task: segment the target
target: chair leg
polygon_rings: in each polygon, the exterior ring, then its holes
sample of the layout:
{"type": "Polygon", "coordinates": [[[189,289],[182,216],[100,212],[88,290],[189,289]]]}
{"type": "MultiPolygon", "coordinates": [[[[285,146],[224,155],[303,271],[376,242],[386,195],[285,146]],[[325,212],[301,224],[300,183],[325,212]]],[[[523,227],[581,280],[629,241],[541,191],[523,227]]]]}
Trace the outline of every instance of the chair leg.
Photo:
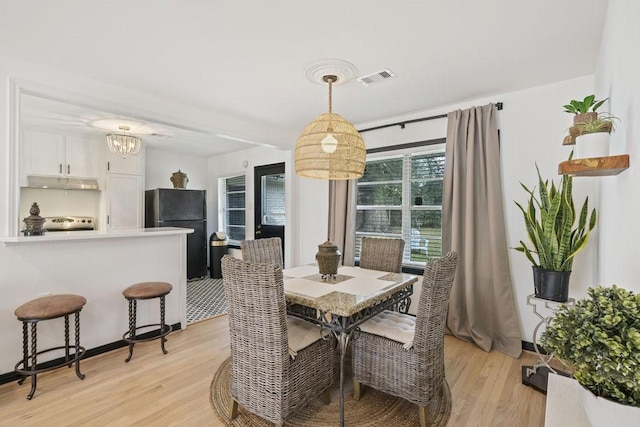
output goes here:
{"type": "Polygon", "coordinates": [[[427,427],[427,408],[423,406],[418,406],[419,416],[420,427],[427,427]]]}
{"type": "Polygon", "coordinates": [[[232,399],[231,403],[230,412],[230,420],[234,420],[237,417],[238,413],[238,402],[232,399]]]}
{"type": "Polygon", "coordinates": [[[354,381],[354,400],[359,401],[361,396],[362,391],[361,387],[361,383],[357,381],[354,381]]]}
{"type": "Polygon", "coordinates": [[[321,400],[323,404],[327,405],[330,404],[330,389],[328,386],[320,395],[320,400],[321,400]]]}

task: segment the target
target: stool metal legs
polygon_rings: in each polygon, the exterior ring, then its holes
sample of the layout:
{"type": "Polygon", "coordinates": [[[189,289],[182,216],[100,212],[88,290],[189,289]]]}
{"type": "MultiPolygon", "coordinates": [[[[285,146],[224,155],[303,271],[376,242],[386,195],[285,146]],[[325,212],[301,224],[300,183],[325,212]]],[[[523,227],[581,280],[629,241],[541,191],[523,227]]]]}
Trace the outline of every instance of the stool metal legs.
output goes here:
{"type": "Polygon", "coordinates": [[[136,340],[136,329],[137,307],[137,300],[129,300],[129,352],[128,356],[124,362],[130,362],[133,352],[133,348],[136,340]]]}
{"type": "Polygon", "coordinates": [[[125,362],[129,362],[132,358],[134,345],[139,342],[148,341],[160,338],[161,340],[161,349],[164,354],[169,353],[165,348],[166,336],[172,331],[172,327],[165,324],[165,295],[159,296],[160,302],[160,323],[140,326],[136,326],[137,320],[137,299],[128,299],[129,305],[129,330],[123,336],[123,340],[129,344],[129,352],[128,356],[125,360],[125,362]],[[139,338],[137,335],[137,330],[144,328],[152,327],[155,326],[160,326],[159,334],[146,338],[139,338]]]}
{"type": "Polygon", "coordinates": [[[15,365],[15,371],[22,376],[18,382],[21,386],[27,377],[31,377],[31,389],[27,396],[28,401],[32,399],[35,393],[37,385],[37,374],[46,371],[61,367],[65,365],[69,367],[75,362],[75,372],[78,378],[82,380],[86,377],[80,371],[80,359],[85,354],[85,349],[79,345],[80,337],[80,331],[79,312],[75,312],[75,353],[72,358],[69,351],[69,315],[65,315],[65,345],[44,350],[37,352],[37,325],[38,321],[23,321],[23,359],[15,365]],[[45,368],[38,368],[37,363],[37,356],[49,352],[64,349],[65,353],[64,361],[45,368]],[[29,331],[28,324],[31,324],[30,332],[31,338],[30,342],[31,348],[29,353],[29,331]]]}
{"type": "Polygon", "coordinates": [[[166,334],[162,334],[165,330],[165,297],[164,295],[160,297],[160,305],[161,323],[161,327],[160,331],[161,335],[161,348],[164,354],[167,354],[168,352],[165,348],[164,343],[165,345],[166,339],[166,334]]]}
{"type": "MultiPolygon", "coordinates": [[[[79,313],[75,313],[75,358],[76,356],[75,365],[75,371],[78,378],[82,380],[85,378],[85,375],[80,372],[80,358],[84,353],[84,349],[79,345],[80,339],[80,328],[79,313]],[[80,353],[82,350],[82,354],[80,353]],[[77,356],[80,355],[80,357],[77,356]]],[[[68,325],[68,316],[65,317],[67,323],[68,325]]],[[[68,353],[68,343],[67,345],[67,355],[68,353]]]]}

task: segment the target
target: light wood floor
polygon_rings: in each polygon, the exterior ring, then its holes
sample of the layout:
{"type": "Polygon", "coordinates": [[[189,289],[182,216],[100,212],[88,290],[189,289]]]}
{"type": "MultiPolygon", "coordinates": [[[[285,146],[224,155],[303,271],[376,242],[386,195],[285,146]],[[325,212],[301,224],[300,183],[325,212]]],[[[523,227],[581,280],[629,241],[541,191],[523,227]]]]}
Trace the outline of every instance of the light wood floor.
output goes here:
{"type": "MultiPolygon", "coordinates": [[[[25,399],[30,387],[30,379],[20,386],[16,382],[0,385],[0,425],[17,426],[222,426],[211,407],[209,399],[210,382],[217,367],[229,356],[228,317],[224,316],[190,325],[186,330],[172,332],[166,345],[169,354],[162,355],[158,341],[137,344],[131,362],[124,363],[128,350],[124,348],[81,361],[81,371],[87,375],[82,382],[76,377],[73,369],[62,368],[39,375],[36,394],[31,402],[25,399]]],[[[544,425],[545,395],[521,384],[521,365],[531,364],[535,357],[527,352],[517,360],[496,351],[487,354],[474,345],[446,336],[446,373],[453,397],[453,412],[448,426],[525,426],[540,427],[544,425]]]]}

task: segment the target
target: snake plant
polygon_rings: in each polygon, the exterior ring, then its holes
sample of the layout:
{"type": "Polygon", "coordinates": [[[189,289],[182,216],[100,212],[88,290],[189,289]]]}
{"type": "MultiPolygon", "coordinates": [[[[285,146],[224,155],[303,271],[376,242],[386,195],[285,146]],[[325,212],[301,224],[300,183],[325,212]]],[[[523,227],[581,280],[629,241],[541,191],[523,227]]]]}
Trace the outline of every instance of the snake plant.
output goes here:
{"type": "Polygon", "coordinates": [[[580,211],[577,226],[574,227],[576,215],[572,194],[572,177],[564,174],[558,188],[553,181],[544,181],[536,164],[539,185],[537,194],[521,183],[521,187],[530,195],[526,209],[519,203],[515,202],[522,212],[524,217],[527,233],[533,247],[530,249],[522,240],[516,250],[524,253],[534,266],[547,270],[560,271],[571,271],[574,256],[586,246],[590,232],[596,225],[596,209],[593,209],[587,223],[588,209],[588,196],[585,200],[580,211]]]}

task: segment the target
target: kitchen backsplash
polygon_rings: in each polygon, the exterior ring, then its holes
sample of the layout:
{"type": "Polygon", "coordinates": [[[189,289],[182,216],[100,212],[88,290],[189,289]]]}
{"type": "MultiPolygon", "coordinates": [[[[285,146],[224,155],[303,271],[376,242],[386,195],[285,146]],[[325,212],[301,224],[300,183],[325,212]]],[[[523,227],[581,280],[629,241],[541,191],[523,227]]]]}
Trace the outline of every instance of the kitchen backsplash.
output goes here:
{"type": "MultiPolygon", "coordinates": [[[[100,207],[100,201],[101,191],[66,190],[52,189],[21,188],[19,218],[21,231],[26,227],[22,220],[30,215],[29,210],[33,202],[37,202],[40,208],[40,216],[44,217],[55,216],[91,216],[99,219],[100,207]]],[[[97,228],[100,229],[100,223],[97,228]]]]}

